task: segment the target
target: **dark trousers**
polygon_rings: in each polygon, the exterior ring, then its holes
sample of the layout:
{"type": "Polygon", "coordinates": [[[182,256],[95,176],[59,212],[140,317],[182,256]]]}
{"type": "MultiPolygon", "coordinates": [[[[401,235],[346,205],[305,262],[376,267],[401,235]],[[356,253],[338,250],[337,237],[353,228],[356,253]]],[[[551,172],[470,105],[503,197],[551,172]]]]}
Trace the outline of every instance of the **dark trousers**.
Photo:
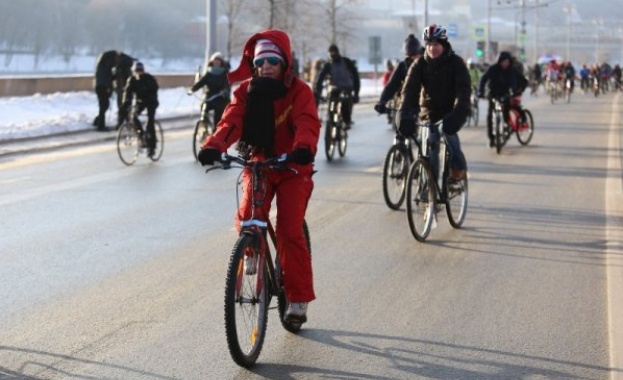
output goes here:
{"type": "Polygon", "coordinates": [[[99,85],[95,87],[95,91],[98,99],[98,104],[99,110],[97,120],[97,127],[101,128],[105,127],[105,115],[110,105],[111,88],[104,86],[99,86],[99,85]]]}
{"type": "Polygon", "coordinates": [[[346,95],[341,98],[341,113],[343,121],[348,124],[351,124],[352,120],[352,102],[351,90],[342,90],[336,89],[331,91],[330,95],[331,99],[339,99],[340,92],[342,92],[346,95]]]}
{"type": "MultiPolygon", "coordinates": [[[[428,145],[430,152],[430,162],[431,170],[436,181],[439,171],[441,132],[438,125],[432,124],[429,128],[428,145]]],[[[461,146],[458,134],[449,135],[445,134],[446,142],[449,146],[445,148],[450,150],[450,168],[457,170],[467,170],[467,166],[465,157],[461,149],[461,146]]]]}
{"type": "Polygon", "coordinates": [[[147,117],[148,117],[146,129],[146,141],[149,148],[156,148],[155,126],[155,115],[157,106],[148,105],[140,104],[136,104],[136,110],[134,116],[134,123],[141,134],[143,131],[142,126],[138,117],[144,110],[147,110],[147,117]]]}
{"type": "Polygon", "coordinates": [[[228,102],[227,100],[221,97],[213,100],[209,102],[204,102],[202,105],[201,114],[201,118],[206,121],[210,110],[214,110],[213,115],[213,125],[215,129],[221,119],[228,102]]]}

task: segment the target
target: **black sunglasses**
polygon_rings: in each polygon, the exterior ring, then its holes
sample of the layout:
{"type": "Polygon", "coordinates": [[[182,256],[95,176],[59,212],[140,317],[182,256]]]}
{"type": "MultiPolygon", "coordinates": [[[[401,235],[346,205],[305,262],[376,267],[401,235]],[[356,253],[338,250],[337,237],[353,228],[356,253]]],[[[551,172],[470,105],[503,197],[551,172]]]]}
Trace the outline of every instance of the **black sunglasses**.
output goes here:
{"type": "Polygon", "coordinates": [[[266,61],[271,65],[274,66],[278,65],[281,60],[280,58],[276,57],[268,57],[264,58],[259,58],[254,60],[253,63],[255,67],[259,67],[263,66],[266,61]]]}

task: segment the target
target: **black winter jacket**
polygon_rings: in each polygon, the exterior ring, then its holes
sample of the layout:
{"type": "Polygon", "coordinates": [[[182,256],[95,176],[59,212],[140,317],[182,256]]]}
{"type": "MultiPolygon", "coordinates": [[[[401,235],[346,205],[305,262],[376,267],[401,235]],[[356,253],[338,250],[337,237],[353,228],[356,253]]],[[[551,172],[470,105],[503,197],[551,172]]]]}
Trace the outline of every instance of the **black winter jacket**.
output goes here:
{"type": "Polygon", "coordinates": [[[485,94],[485,87],[488,87],[488,97],[493,98],[505,96],[511,92],[515,94],[520,92],[518,77],[521,75],[512,65],[505,69],[501,67],[500,62],[506,59],[512,59],[511,55],[504,52],[501,52],[497,63],[490,66],[481,78],[478,88],[479,90],[479,94],[485,94]]]}
{"type": "Polygon", "coordinates": [[[96,70],[94,83],[94,87],[104,87],[112,89],[113,85],[113,69],[115,66],[117,53],[114,49],[103,53],[98,57],[96,65],[96,70]]]}
{"type": "MultiPolygon", "coordinates": [[[[360,78],[359,73],[355,64],[353,61],[346,57],[340,56],[338,59],[344,62],[349,73],[350,73],[353,84],[353,91],[356,96],[360,95],[359,94],[360,88],[360,78]]],[[[332,62],[333,61],[329,60],[323,66],[315,81],[314,90],[315,94],[320,94],[322,90],[323,83],[325,78],[331,74],[332,62]]]]}
{"type": "Polygon", "coordinates": [[[432,59],[426,54],[416,60],[409,69],[405,83],[402,89],[402,104],[399,111],[402,119],[413,119],[419,114],[421,120],[433,123],[443,120],[443,128],[446,133],[452,134],[458,132],[465,122],[470,108],[471,86],[471,81],[468,69],[463,59],[453,52],[450,45],[438,59],[432,59]]]}
{"type": "Polygon", "coordinates": [[[203,77],[191,87],[191,91],[194,92],[206,85],[208,89],[203,101],[207,101],[211,97],[219,93],[225,92],[222,99],[229,100],[229,93],[230,87],[227,76],[227,69],[220,67],[210,67],[203,77]]]}
{"type": "Polygon", "coordinates": [[[384,88],[381,94],[379,102],[383,104],[387,103],[390,100],[399,92],[404,82],[408,72],[409,68],[413,62],[413,59],[409,57],[399,63],[396,68],[393,72],[387,84],[384,88]]]}
{"type": "Polygon", "coordinates": [[[156,107],[159,105],[158,98],[158,91],[159,87],[155,78],[150,73],[144,73],[139,76],[134,75],[129,78],[124,89],[123,100],[124,108],[127,108],[131,105],[134,95],[136,95],[136,103],[149,107],[151,106],[156,107]]]}

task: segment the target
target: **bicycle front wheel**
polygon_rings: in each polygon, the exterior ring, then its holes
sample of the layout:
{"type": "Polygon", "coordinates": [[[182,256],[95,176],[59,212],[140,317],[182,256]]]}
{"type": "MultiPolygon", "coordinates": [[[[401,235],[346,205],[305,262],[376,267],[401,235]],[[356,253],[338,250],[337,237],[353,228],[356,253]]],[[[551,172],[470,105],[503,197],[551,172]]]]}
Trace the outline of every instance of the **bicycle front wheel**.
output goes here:
{"type": "Polygon", "coordinates": [[[500,155],[504,142],[503,130],[502,115],[498,115],[496,118],[495,134],[496,132],[495,139],[496,153],[500,155]]]}
{"type": "Polygon", "coordinates": [[[534,131],[533,117],[530,111],[524,108],[523,113],[523,118],[522,122],[518,123],[518,127],[516,133],[517,138],[521,145],[526,145],[530,142],[533,135],[534,131]]]}
{"type": "Polygon", "coordinates": [[[346,153],[348,136],[348,132],[344,129],[344,124],[342,124],[342,125],[338,130],[337,132],[338,136],[338,152],[340,156],[340,157],[344,157],[346,153]]]}
{"type": "Polygon", "coordinates": [[[119,157],[124,164],[129,166],[134,164],[138,157],[141,145],[140,138],[136,130],[132,124],[128,122],[124,122],[119,129],[117,136],[117,150],[119,157]]]}
{"type": "Polygon", "coordinates": [[[204,141],[207,136],[213,134],[213,129],[212,125],[209,121],[199,120],[196,124],[193,136],[193,154],[196,161],[198,158],[198,154],[202,145],[204,141]]]}
{"type": "Polygon", "coordinates": [[[267,324],[268,303],[270,299],[268,281],[266,274],[266,266],[259,254],[256,238],[250,235],[242,234],[236,243],[232,251],[228,268],[225,289],[225,327],[227,342],[230,354],[235,363],[243,367],[250,367],[256,362],[262,348],[265,336],[267,324]],[[245,268],[245,260],[246,256],[250,258],[246,260],[247,264],[245,268]]]}
{"type": "Polygon", "coordinates": [[[473,104],[472,108],[471,121],[471,125],[475,126],[473,127],[478,127],[479,115],[479,106],[477,102],[473,104]]]}
{"type": "Polygon", "coordinates": [[[429,165],[424,159],[419,159],[414,162],[409,171],[407,182],[406,194],[407,204],[406,203],[408,221],[412,234],[417,241],[424,242],[428,236],[432,228],[436,206],[436,199],[435,186],[429,165]]]}
{"type": "Polygon", "coordinates": [[[335,154],[336,143],[337,129],[334,123],[329,119],[333,116],[329,116],[328,120],[325,125],[325,153],[326,157],[329,162],[333,160],[334,152],[335,154]]]}
{"type": "Polygon", "coordinates": [[[163,130],[160,123],[157,121],[155,121],[154,128],[156,140],[155,145],[154,153],[148,157],[153,161],[158,161],[161,157],[163,153],[164,145],[164,139],[163,130]]]}
{"type": "Polygon", "coordinates": [[[393,210],[398,210],[404,201],[405,195],[406,181],[409,169],[410,161],[405,147],[400,145],[394,145],[390,147],[385,159],[383,170],[383,193],[385,201],[388,207],[393,210]]]}

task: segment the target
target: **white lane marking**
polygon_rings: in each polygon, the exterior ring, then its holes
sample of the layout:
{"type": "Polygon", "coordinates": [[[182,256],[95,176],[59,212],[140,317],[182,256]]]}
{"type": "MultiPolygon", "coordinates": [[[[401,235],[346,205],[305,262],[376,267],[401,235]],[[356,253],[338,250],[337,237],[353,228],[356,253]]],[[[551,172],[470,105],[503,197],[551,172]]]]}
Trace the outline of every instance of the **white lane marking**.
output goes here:
{"type": "Polygon", "coordinates": [[[623,379],[623,222],[623,169],[621,165],[621,150],[620,132],[622,120],[620,116],[620,110],[619,101],[620,93],[617,93],[613,101],[611,122],[609,130],[608,159],[608,167],[606,183],[606,213],[607,219],[606,238],[607,242],[606,249],[608,321],[610,352],[610,379],[615,380],[623,379]]]}

